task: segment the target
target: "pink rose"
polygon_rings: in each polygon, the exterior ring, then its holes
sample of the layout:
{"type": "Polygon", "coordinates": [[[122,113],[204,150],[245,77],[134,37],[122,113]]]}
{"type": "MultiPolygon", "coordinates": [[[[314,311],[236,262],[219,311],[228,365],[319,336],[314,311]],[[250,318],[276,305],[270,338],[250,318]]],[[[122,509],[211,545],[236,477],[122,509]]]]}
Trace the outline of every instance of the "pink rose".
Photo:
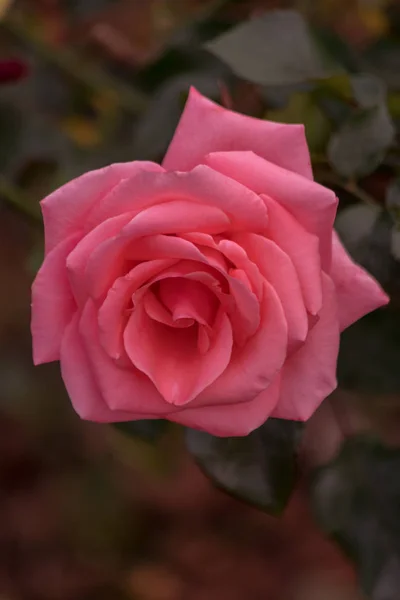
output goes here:
{"type": "Polygon", "coordinates": [[[306,420],[335,388],[340,331],[389,300],[376,282],[349,258],[333,230],[337,201],[333,192],[314,182],[303,127],[262,121],[225,110],[193,90],[162,166],[148,162],[116,164],[84,175],[57,190],[42,202],[46,240],[46,257],[33,285],[32,328],[35,364],[60,360],[62,376],[75,409],[82,418],[99,422],[164,418],[220,436],[247,435],[271,416],[295,420],[306,420]]]}

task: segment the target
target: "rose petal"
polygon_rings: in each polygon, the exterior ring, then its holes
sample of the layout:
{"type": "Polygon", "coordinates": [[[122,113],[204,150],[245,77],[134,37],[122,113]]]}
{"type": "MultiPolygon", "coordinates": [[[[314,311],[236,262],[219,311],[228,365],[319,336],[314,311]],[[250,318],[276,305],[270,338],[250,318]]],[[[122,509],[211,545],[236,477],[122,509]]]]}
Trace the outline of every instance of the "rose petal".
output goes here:
{"type": "Polygon", "coordinates": [[[98,332],[97,313],[94,303],[89,299],[80,318],[79,330],[86,353],[89,359],[95,380],[99,388],[100,393],[110,409],[142,415],[163,416],[171,411],[171,406],[166,403],[153,384],[144,374],[134,368],[128,369],[118,366],[106,353],[100,344],[98,332]]]}
{"type": "Polygon", "coordinates": [[[89,294],[86,283],[86,267],[91,254],[101,243],[117,235],[126,224],[132,219],[132,215],[123,214],[105,221],[99,225],[80,240],[68,257],[66,262],[70,281],[74,294],[75,298],[79,305],[83,306],[87,299],[89,294]]]}
{"type": "Polygon", "coordinates": [[[194,318],[183,317],[175,319],[172,316],[170,312],[149,288],[144,295],[143,302],[144,309],[150,318],[170,327],[181,328],[185,328],[193,326],[195,322],[194,318]]]}
{"type": "MultiPolygon", "coordinates": [[[[211,249],[215,252],[220,252],[225,259],[227,259],[245,275],[240,275],[246,283],[246,285],[252,289],[259,298],[262,292],[262,279],[257,264],[250,260],[245,251],[241,246],[230,239],[215,240],[212,236],[199,232],[190,232],[179,235],[180,237],[196,244],[200,244],[202,253],[205,254],[204,248],[207,247],[211,249]]],[[[233,233],[231,237],[237,236],[233,233]]]]}
{"type": "Polygon", "coordinates": [[[111,358],[118,359],[123,355],[122,340],[123,330],[128,320],[129,316],[128,305],[131,300],[132,296],[138,288],[175,263],[175,260],[154,260],[139,264],[126,275],[116,280],[110,289],[98,313],[99,334],[102,345],[111,358]]]}
{"type": "MultiPolygon", "coordinates": [[[[128,252],[123,255],[125,259],[127,254],[133,259],[150,260],[156,256],[166,259],[180,258],[184,259],[178,270],[163,275],[163,277],[185,275],[198,271],[206,270],[219,280],[221,284],[225,283],[226,290],[214,290],[235,325],[234,330],[235,339],[239,344],[243,344],[247,338],[255,332],[259,323],[259,308],[257,298],[247,286],[234,277],[230,277],[220,265],[213,260],[211,272],[208,258],[195,246],[186,240],[176,237],[158,235],[144,238],[137,244],[133,244],[128,252]],[[195,259],[201,264],[195,264],[195,259]]],[[[117,271],[122,268],[114,254],[110,254],[117,262],[115,267],[111,264],[110,268],[106,268],[107,262],[110,258],[106,252],[102,253],[102,261],[97,255],[102,246],[92,254],[90,268],[92,281],[91,288],[92,296],[97,297],[101,296],[118,276],[117,271]],[[112,279],[111,274],[117,276],[112,279]]],[[[154,283],[157,279],[153,279],[150,283],[154,283]]]]}
{"type": "MultiPolygon", "coordinates": [[[[287,353],[287,325],[279,298],[268,282],[264,282],[264,293],[260,305],[261,315],[260,326],[255,334],[241,347],[234,348],[230,363],[222,375],[193,401],[192,406],[211,406],[217,404],[231,404],[249,401],[262,392],[269,386],[284,363],[287,353]]],[[[235,328],[235,323],[231,317],[233,328],[235,328]]]]}
{"type": "Polygon", "coordinates": [[[334,231],[332,241],[333,245],[332,266],[330,275],[335,285],[338,298],[338,305],[340,328],[342,331],[359,319],[368,313],[388,303],[389,299],[375,279],[370,275],[361,267],[353,262],[342,245],[339,238],[334,231]]]}
{"type": "Polygon", "coordinates": [[[233,332],[235,343],[241,346],[257,331],[260,323],[260,313],[259,302],[257,298],[250,289],[239,280],[227,274],[222,282],[226,285],[221,285],[221,277],[217,270],[204,265],[189,261],[181,261],[174,266],[164,271],[152,279],[147,285],[170,278],[179,278],[184,277],[194,281],[203,283],[213,292],[220,302],[233,324],[233,332]]]}
{"type": "MultiPolygon", "coordinates": [[[[107,196],[97,205],[88,218],[88,223],[93,227],[105,220],[125,212],[142,211],[151,207],[157,207],[172,200],[177,201],[185,201],[203,206],[211,206],[221,210],[228,215],[232,227],[237,228],[261,231],[265,228],[267,220],[267,214],[265,206],[259,196],[249,189],[236,181],[204,165],[199,165],[189,172],[172,172],[158,173],[142,171],[123,181],[107,196]]],[[[183,224],[187,217],[184,207],[179,214],[183,224]]]]}
{"type": "Polygon", "coordinates": [[[337,387],[336,376],[336,369],[339,346],[339,327],[336,295],[334,285],[330,278],[323,274],[323,304],[317,324],[311,330],[304,346],[288,359],[282,371],[281,393],[278,405],[271,416],[278,418],[306,421],[313,414],[320,404],[337,387]]]}
{"type": "Polygon", "coordinates": [[[143,237],[163,233],[169,233],[174,234],[198,228],[213,233],[225,230],[229,225],[228,217],[218,208],[198,205],[193,203],[182,201],[173,201],[146,209],[134,217],[123,229],[118,237],[104,242],[93,252],[88,263],[86,274],[91,295],[95,298],[101,298],[116,278],[123,274],[128,245],[143,237]],[[181,215],[185,215],[184,220],[181,215]]]}
{"type": "Polygon", "coordinates": [[[126,412],[109,410],[99,390],[95,379],[79,333],[79,315],[75,314],[67,328],[63,337],[60,354],[61,370],[62,376],[68,393],[75,410],[82,419],[97,422],[115,422],[130,421],[139,418],[152,419],[154,415],[138,415],[126,412]]]}
{"type": "Polygon", "coordinates": [[[279,377],[276,377],[269,387],[252,400],[235,404],[209,406],[196,408],[192,408],[192,403],[179,412],[169,415],[169,420],[173,421],[192,428],[205,431],[213,435],[221,437],[240,436],[245,436],[262,425],[270,415],[277,403],[279,396],[280,384],[279,377]]]}
{"type": "Polygon", "coordinates": [[[125,349],[134,366],[147,375],[167,402],[176,406],[181,406],[188,403],[215,380],[225,369],[230,360],[232,345],[232,331],[230,323],[224,312],[220,313],[219,323],[215,325],[213,339],[207,354],[202,354],[198,351],[197,342],[197,328],[193,327],[189,328],[175,329],[162,324],[150,318],[141,304],[133,311],[124,332],[125,349]]]}
{"type": "Polygon", "coordinates": [[[91,209],[101,201],[121,179],[128,177],[142,170],[149,170],[155,172],[164,170],[153,162],[135,162],[114,164],[98,170],[89,172],[71,181],[48,196],[41,202],[45,229],[46,254],[68,236],[79,231],[83,228],[86,217],[91,209]]]}
{"type": "Polygon", "coordinates": [[[306,177],[312,178],[311,163],[303,125],[294,125],[278,124],[250,117],[225,109],[199,94],[195,89],[191,88],[188,100],[172,141],[164,158],[163,165],[167,170],[189,170],[199,164],[203,163],[205,155],[211,152],[228,151],[245,151],[250,150],[272,162],[306,177]]]}
{"type": "Polygon", "coordinates": [[[58,360],[62,336],[76,309],[76,304],[70,288],[66,267],[67,257],[75,246],[80,236],[76,234],[68,238],[48,253],[38,273],[32,286],[32,305],[31,328],[33,343],[33,359],[35,365],[58,360]]]}
{"type": "Polygon", "coordinates": [[[263,196],[269,212],[269,224],[267,236],[289,256],[296,269],[298,276],[307,310],[313,315],[318,314],[322,304],[321,268],[318,239],[307,231],[279,204],[267,196],[263,196]]]}
{"type": "Polygon", "coordinates": [[[257,264],[261,273],[273,287],[277,293],[282,305],[288,325],[289,350],[305,340],[308,334],[309,324],[298,276],[293,264],[288,255],[272,241],[256,234],[244,233],[235,235],[234,239],[246,252],[249,258],[257,264]]]}
{"type": "Polygon", "coordinates": [[[305,229],[319,238],[322,268],[328,273],[331,261],[331,234],[337,210],[338,200],[333,191],[309,179],[283,168],[263,159],[252,152],[219,152],[209,154],[205,160],[206,164],[227,176],[241,183],[258,194],[264,194],[271,197],[285,208],[302,224],[305,229]]]}
{"type": "Polygon", "coordinates": [[[167,278],[160,281],[158,294],[161,301],[169,310],[174,321],[185,319],[192,319],[202,324],[212,326],[214,322],[218,308],[218,302],[216,296],[210,291],[208,287],[199,282],[183,278],[167,278]]]}

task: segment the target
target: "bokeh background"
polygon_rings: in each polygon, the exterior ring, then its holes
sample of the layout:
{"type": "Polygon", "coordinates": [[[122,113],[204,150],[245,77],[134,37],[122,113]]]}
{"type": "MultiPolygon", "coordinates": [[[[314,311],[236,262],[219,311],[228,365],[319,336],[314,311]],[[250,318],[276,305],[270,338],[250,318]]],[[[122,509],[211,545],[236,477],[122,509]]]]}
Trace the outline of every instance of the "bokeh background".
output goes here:
{"type": "MultiPolygon", "coordinates": [[[[316,467],[332,459],[345,436],[370,431],[392,446],[400,442],[399,353],[400,334],[393,321],[367,321],[367,338],[352,333],[343,349],[343,386],[321,408],[307,426],[301,447],[301,477],[282,517],[269,516],[218,491],[202,473],[185,448],[181,430],[177,426],[156,442],[130,438],[111,426],[82,423],[71,408],[56,364],[33,368],[29,327],[31,282],[41,261],[43,249],[42,229],[38,209],[39,200],[62,183],[86,171],[112,162],[139,159],[161,160],[180,115],[190,84],[216,100],[246,114],[290,122],[305,122],[317,177],[338,191],[342,207],[351,209],[340,225],[356,255],[392,293],[394,310],[399,304],[397,229],[381,218],[388,189],[399,170],[399,148],[395,139],[389,157],[358,179],[348,178],[326,160],[326,146],[335,128],[335,106],[318,104],[308,87],[262,86],[234,74],[229,66],[203,45],[253,16],[278,8],[295,7],[317,28],[324,41],[351,69],[360,57],[369,59],[369,72],[381,75],[389,89],[389,112],[395,124],[400,118],[400,12],[398,3],[381,0],[31,0],[0,1],[0,600],[362,600],[353,565],[318,528],[309,501],[308,477],[316,467]]],[[[390,585],[374,591],[374,600],[400,599],[400,582],[390,585]]],[[[386,472],[383,484],[400,478],[399,469],[386,472]]],[[[340,97],[348,89],[340,78],[334,81],[340,97]]],[[[394,511],[397,528],[400,521],[400,501],[394,511]]],[[[396,211],[400,205],[398,195],[392,190],[396,211]]]]}

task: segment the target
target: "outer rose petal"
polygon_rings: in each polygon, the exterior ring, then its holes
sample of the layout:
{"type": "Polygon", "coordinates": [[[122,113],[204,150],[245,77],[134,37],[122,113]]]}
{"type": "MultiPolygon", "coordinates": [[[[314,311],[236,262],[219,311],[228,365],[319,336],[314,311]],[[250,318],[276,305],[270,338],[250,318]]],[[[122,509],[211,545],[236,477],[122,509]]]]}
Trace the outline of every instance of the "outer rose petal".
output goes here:
{"type": "Polygon", "coordinates": [[[155,417],[151,415],[138,415],[133,413],[109,410],[99,390],[95,379],[79,333],[79,317],[77,313],[71,321],[66,330],[62,341],[60,357],[62,376],[68,393],[75,410],[82,419],[98,422],[111,422],[126,421],[145,418],[150,419],[155,417]]]}
{"type": "Polygon", "coordinates": [[[67,258],[79,239],[79,233],[68,238],[47,254],[32,286],[32,306],[31,329],[33,341],[33,359],[35,365],[58,360],[61,341],[65,329],[72,317],[76,308],[76,304],[70,288],[66,266],[67,258]]]}
{"type": "Polygon", "coordinates": [[[312,179],[311,163],[303,126],[279,124],[249,117],[226,109],[204,97],[191,87],[188,100],[176,131],[163,162],[163,166],[168,170],[188,170],[204,162],[204,157],[211,152],[240,151],[250,150],[262,157],[289,170],[296,172],[308,178],[312,179]]]}
{"type": "Polygon", "coordinates": [[[328,272],[331,261],[331,234],[336,214],[338,200],[333,191],[295,173],[282,168],[261,158],[252,152],[220,152],[212,153],[205,158],[205,162],[214,169],[241,183],[258,194],[265,194],[279,203],[291,213],[307,231],[317,236],[320,241],[321,263],[323,268],[328,272]]]}
{"type": "MultiPolygon", "coordinates": [[[[264,230],[267,222],[267,213],[264,203],[256,193],[240,183],[205,165],[199,165],[189,172],[168,172],[158,173],[142,171],[123,181],[110,192],[103,200],[95,206],[88,217],[87,223],[92,227],[111,217],[127,212],[135,211],[139,214],[145,210],[153,207],[157,209],[170,201],[184,201],[199,206],[209,206],[223,211],[229,218],[233,227],[241,229],[245,227],[258,232],[264,230]]],[[[180,217],[183,223],[186,217],[185,209],[181,211],[180,217]]]]}
{"type": "Polygon", "coordinates": [[[113,187],[123,179],[141,170],[163,171],[162,167],[154,163],[137,161],[129,163],[119,163],[94,171],[89,172],[71,181],[48,196],[41,202],[45,229],[46,254],[50,251],[59,243],[68,236],[82,229],[85,219],[91,208],[110,192],[113,187]]]}
{"type": "Polygon", "coordinates": [[[179,423],[186,426],[205,431],[213,435],[221,437],[238,436],[245,436],[262,425],[270,415],[276,405],[279,397],[280,385],[280,379],[278,375],[268,388],[251,401],[234,404],[229,404],[192,408],[191,405],[177,413],[168,416],[169,420],[179,423]]]}
{"type": "Polygon", "coordinates": [[[287,254],[273,242],[265,237],[250,233],[238,233],[233,239],[244,248],[250,259],[256,263],[260,271],[277,293],[282,304],[288,325],[288,333],[291,346],[295,347],[300,342],[304,342],[308,333],[309,324],[301,289],[297,273],[291,260],[287,254]]]}
{"type": "Polygon", "coordinates": [[[342,245],[339,238],[335,232],[333,232],[332,247],[333,252],[332,259],[331,277],[335,285],[338,298],[338,305],[340,329],[342,331],[359,319],[368,313],[380,307],[385,305],[389,302],[389,298],[384,292],[374,278],[358,265],[353,262],[342,245]]]}
{"type": "Polygon", "coordinates": [[[107,220],[91,231],[80,240],[68,257],[66,263],[72,288],[76,299],[80,306],[83,306],[87,299],[88,295],[88,291],[86,288],[86,270],[87,262],[92,252],[97,248],[99,244],[112,237],[118,234],[121,230],[132,218],[132,214],[124,214],[107,220]]]}
{"type": "Polygon", "coordinates": [[[318,239],[307,231],[279,204],[267,196],[263,196],[269,212],[269,223],[267,236],[289,256],[295,266],[299,279],[306,307],[312,315],[316,315],[321,308],[322,300],[321,267],[318,239]]]}
{"type": "Polygon", "coordinates": [[[339,348],[339,328],[336,297],[334,285],[330,278],[323,274],[323,304],[319,320],[310,332],[305,345],[287,360],[282,371],[282,377],[280,398],[275,410],[271,416],[284,419],[305,421],[311,416],[321,403],[336,387],[336,367],[339,348]]]}

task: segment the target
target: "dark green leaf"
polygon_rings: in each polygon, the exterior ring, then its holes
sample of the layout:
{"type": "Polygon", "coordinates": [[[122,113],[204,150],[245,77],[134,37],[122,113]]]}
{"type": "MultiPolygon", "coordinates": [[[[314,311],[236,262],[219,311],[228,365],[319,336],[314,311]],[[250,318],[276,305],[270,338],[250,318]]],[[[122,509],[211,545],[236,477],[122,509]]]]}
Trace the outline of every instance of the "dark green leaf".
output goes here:
{"type": "Polygon", "coordinates": [[[258,84],[267,85],[278,85],[298,83],[325,77],[333,70],[327,65],[305,22],[298,12],[291,10],[275,10],[266,12],[261,16],[239,25],[211,42],[207,43],[207,48],[219,58],[228,64],[238,76],[258,84]]]}
{"type": "Polygon", "coordinates": [[[360,70],[359,60],[356,52],[350,45],[346,43],[343,37],[337,33],[331,28],[311,25],[311,28],[313,36],[321,50],[335,63],[341,66],[344,71],[352,73],[360,70]]]}
{"type": "Polygon", "coordinates": [[[331,164],[337,173],[346,178],[359,178],[372,172],[378,167],[394,140],[395,134],[395,128],[385,105],[382,104],[371,109],[359,109],[347,120],[331,138],[328,148],[328,156],[331,164]]]}
{"type": "Polygon", "coordinates": [[[245,437],[229,438],[218,438],[204,432],[188,429],[186,436],[188,448],[204,471],[216,485],[232,495],[274,514],[281,512],[285,506],[296,481],[296,451],[301,435],[303,425],[296,422],[269,418],[262,427],[245,437]]]}
{"type": "Polygon", "coordinates": [[[311,496],[316,517],[324,532],[333,537],[356,563],[359,577],[363,589],[372,600],[394,600],[399,597],[400,535],[399,509],[400,505],[400,450],[391,449],[368,437],[356,437],[346,441],[341,451],[335,460],[315,472],[311,485],[311,496]]]}
{"type": "Polygon", "coordinates": [[[136,421],[114,423],[113,425],[122,432],[127,435],[140,438],[150,442],[156,441],[166,430],[168,425],[168,422],[164,420],[140,420],[136,421]]]}
{"type": "Polygon", "coordinates": [[[399,343],[400,337],[400,317],[399,312],[393,309],[384,309],[370,314],[350,327],[342,334],[341,339],[338,367],[338,378],[339,384],[342,388],[352,390],[366,394],[392,394],[400,392],[400,371],[399,367],[400,361],[399,343]]]}
{"type": "Polygon", "coordinates": [[[395,283],[399,275],[398,268],[391,252],[391,239],[393,224],[388,212],[383,210],[379,207],[358,204],[340,212],[335,225],[341,239],[352,257],[374,276],[375,276],[382,285],[389,288],[395,283]]]}
{"type": "Polygon", "coordinates": [[[267,116],[270,120],[283,123],[304,124],[307,141],[311,152],[321,152],[325,149],[331,130],[329,120],[321,110],[314,100],[311,94],[303,92],[295,92],[291,97],[285,108],[268,111],[267,116]]]}

